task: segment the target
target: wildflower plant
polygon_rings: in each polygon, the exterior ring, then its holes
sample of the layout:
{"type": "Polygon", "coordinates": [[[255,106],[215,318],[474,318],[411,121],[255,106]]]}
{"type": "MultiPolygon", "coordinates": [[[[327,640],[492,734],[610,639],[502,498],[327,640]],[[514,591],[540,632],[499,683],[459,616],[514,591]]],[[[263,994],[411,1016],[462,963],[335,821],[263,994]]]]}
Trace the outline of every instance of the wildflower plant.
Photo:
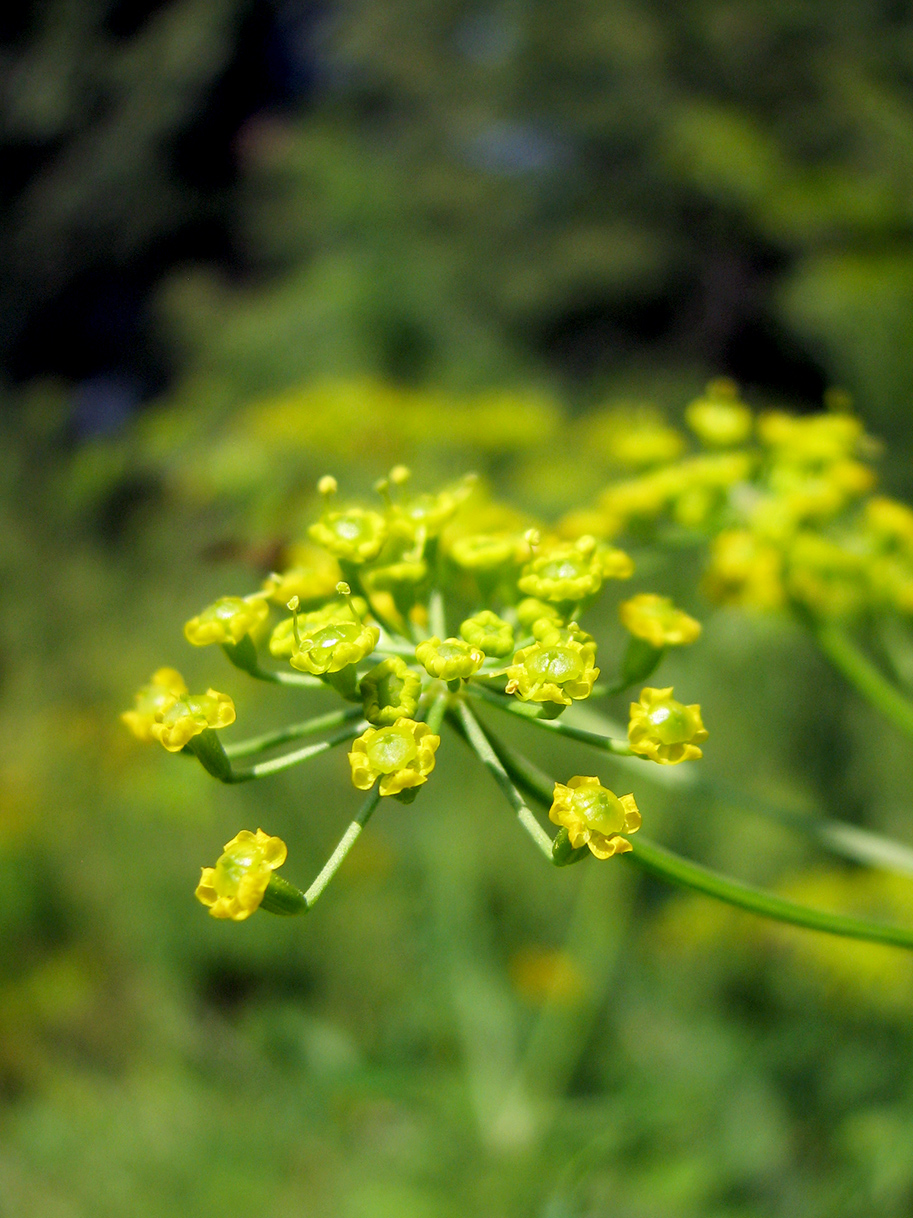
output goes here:
{"type": "MultiPolygon", "coordinates": [[[[605,655],[580,620],[598,599],[608,596],[633,572],[632,559],[616,542],[624,516],[659,527],[663,515],[718,528],[716,538],[741,531],[750,538],[717,586],[724,596],[753,587],[752,564],[764,545],[780,557],[764,567],[764,581],[781,580],[784,597],[828,598],[847,573],[826,554],[804,559],[804,584],[783,548],[827,516],[823,486],[842,511],[868,484],[855,454],[863,438],[853,422],[753,421],[731,388],[717,386],[689,410],[687,419],[710,453],[680,457],[682,445],[665,446],[672,462],[607,491],[599,509],[584,514],[596,531],[547,530],[482,497],[472,477],[433,493],[412,494],[409,471],[399,465],[377,484],[380,502],[372,507],[338,504],[335,478],[320,479],[323,510],[286,570],[271,574],[259,592],[222,597],[186,623],[185,636],[195,646],[218,644],[234,668],[259,681],[324,692],[334,708],[299,723],[224,745],[219,733],[236,719],[232,699],[214,689],[192,696],[177,670],[160,667],[122,718],[137,738],[194,755],[211,775],[227,784],[263,779],[346,745],[339,779],[365,795],[359,809],[315,880],[303,891],[277,873],[288,852],[279,837],[243,829],[226,844],[214,867],[204,867],[195,895],[215,918],[242,921],[257,909],[284,915],[303,914],[319,899],[379,804],[431,801],[439,749],[466,746],[494,780],[533,845],[556,867],[619,856],[666,880],[773,918],[835,933],[913,946],[913,930],[830,914],[732,880],[655,844],[640,833],[642,817],[650,818],[649,800],[638,790],[615,794],[597,773],[549,776],[501,736],[496,719],[522,721],[531,733],[545,733],[592,747],[597,758],[626,757],[649,766],[677,766],[699,760],[708,737],[699,705],[675,700],[672,688],[640,687],[669,649],[696,643],[701,624],[665,596],[641,592],[616,606],[629,641],[619,655],[605,655]],[[584,727],[571,708],[629,691],[634,694],[626,740],[593,711],[584,727]],[[744,505],[736,489],[751,475],[764,478],[763,487],[744,505]],[[767,447],[764,454],[732,449],[756,430],[767,447]],[[787,497],[790,511],[759,510],[779,494],[787,497]],[[771,529],[791,514],[793,533],[771,529]]],[[[885,584],[908,562],[913,585],[913,513],[884,500],[871,500],[861,515],[885,584]]]]}

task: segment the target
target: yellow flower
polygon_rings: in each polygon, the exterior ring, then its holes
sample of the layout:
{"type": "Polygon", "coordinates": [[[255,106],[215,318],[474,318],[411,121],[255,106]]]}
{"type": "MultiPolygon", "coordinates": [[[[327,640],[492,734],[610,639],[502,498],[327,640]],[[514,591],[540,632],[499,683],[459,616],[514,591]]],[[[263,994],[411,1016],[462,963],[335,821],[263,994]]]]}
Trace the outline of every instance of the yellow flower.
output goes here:
{"type": "Polygon", "coordinates": [[[204,646],[212,644],[238,644],[246,634],[252,634],[267,618],[269,610],[265,591],[244,598],[231,596],[221,597],[184,625],[184,634],[188,641],[195,646],[204,646]]]}
{"type": "MultiPolygon", "coordinates": [[[[362,621],[346,584],[341,582],[336,588],[345,595],[349,615],[348,620],[334,618],[322,625],[311,624],[306,630],[301,630],[296,601],[292,600],[289,607],[293,609],[292,629],[293,647],[289,660],[292,667],[315,675],[334,674],[353,666],[371,654],[379,641],[380,633],[378,627],[366,624],[362,621]]],[[[275,655],[274,643],[278,646],[275,634],[270,647],[275,655]]],[[[315,619],[319,614],[311,614],[308,618],[315,619]]]]}
{"type": "Polygon", "coordinates": [[[742,443],[749,438],[752,426],[752,415],[750,409],[739,400],[738,388],[733,381],[723,378],[710,382],[704,396],[691,402],[685,412],[685,418],[689,427],[706,445],[716,447],[728,447],[742,443]]]}
{"type": "MultiPolygon", "coordinates": [[[[571,544],[564,543],[551,546],[525,566],[518,582],[519,590],[529,596],[552,603],[577,602],[598,592],[605,577],[604,565],[608,560],[601,554],[597,554],[597,546],[594,537],[586,536],[571,544]]],[[[612,554],[622,554],[619,550],[612,554]]]]}
{"type": "Polygon", "coordinates": [[[490,610],[484,609],[463,621],[459,628],[460,635],[468,643],[478,648],[487,656],[504,657],[510,654],[514,646],[514,634],[512,626],[490,610]]]}
{"type": "Polygon", "coordinates": [[[159,741],[170,752],[180,751],[191,739],[208,728],[222,728],[234,722],[236,717],[234,705],[230,696],[210,689],[203,695],[190,695],[185,693],[180,697],[171,699],[155,713],[154,720],[149,729],[151,736],[159,741]]]}
{"type": "Polygon", "coordinates": [[[360,680],[359,691],[363,698],[365,719],[377,726],[391,726],[398,720],[411,717],[416,711],[421,690],[421,677],[408,666],[403,658],[395,656],[384,660],[373,668],[360,680]]]}
{"type": "Polygon", "coordinates": [[[628,731],[629,743],[633,752],[660,764],[669,765],[703,757],[699,746],[709,736],[702,722],[699,704],[683,705],[672,698],[673,688],[657,689],[643,688],[638,702],[630,704],[630,718],[628,731]]]}
{"type": "Polygon", "coordinates": [[[517,694],[523,701],[552,702],[567,706],[574,700],[588,698],[600,670],[594,666],[595,645],[581,642],[568,636],[565,642],[538,642],[517,652],[506,672],[508,681],[505,692],[517,694]]]}
{"type": "Polygon", "coordinates": [[[420,643],[415,650],[416,659],[421,663],[430,676],[446,680],[467,679],[479,670],[485,659],[485,654],[477,647],[458,638],[449,638],[443,641],[435,636],[420,643]]]}
{"type": "MultiPolygon", "coordinates": [[[[298,615],[299,636],[303,638],[327,625],[341,622],[351,623],[353,619],[348,600],[338,599],[308,613],[298,615]]],[[[277,658],[289,659],[296,649],[295,628],[295,617],[290,617],[278,623],[270,636],[269,648],[271,655],[277,658]]],[[[368,611],[367,603],[363,598],[353,596],[352,603],[361,619],[368,611]]]]}
{"type": "Polygon", "coordinates": [[[210,915],[221,919],[244,920],[260,906],[273,871],[284,863],[287,856],[287,847],[280,838],[268,835],[258,828],[256,834],[244,829],[224,846],[224,851],[214,868],[202,868],[200,881],[195,891],[196,898],[209,908],[210,915]]]}
{"type": "Polygon", "coordinates": [[[342,511],[326,511],[318,522],[310,526],[308,531],[311,540],[323,547],[340,561],[361,564],[375,559],[381,551],[387,535],[387,527],[383,517],[378,512],[357,508],[352,508],[342,511]]]}
{"type": "Polygon", "coordinates": [[[573,776],[566,785],[556,783],[549,817],[552,822],[567,829],[571,846],[578,849],[586,845],[597,858],[604,859],[632,850],[631,844],[620,834],[635,833],[641,826],[641,817],[632,794],[617,796],[602,785],[597,777],[573,776]]]}
{"type": "Polygon", "coordinates": [[[432,733],[426,724],[401,717],[394,725],[378,729],[371,727],[355,740],[348,757],[352,772],[352,782],[359,790],[369,790],[380,777],[380,796],[393,795],[425,783],[435,764],[435,754],[440,742],[440,737],[432,733]]]}
{"type": "Polygon", "coordinates": [[[712,543],[709,565],[703,583],[704,590],[710,599],[722,604],[762,610],[780,609],[785,599],[782,555],[776,547],[759,539],[746,529],[731,529],[720,532],[712,543]]]}
{"type": "Polygon", "coordinates": [[[516,607],[516,611],[519,622],[527,631],[531,630],[537,622],[544,620],[560,625],[565,620],[559,609],[554,605],[534,597],[528,597],[521,600],[516,607]]]}
{"type": "Polygon", "coordinates": [[[670,598],[648,593],[641,593],[619,605],[620,620],[627,630],[636,637],[644,640],[657,649],[694,643],[701,633],[701,626],[699,622],[674,606],[670,598]]]}
{"type": "Polygon", "coordinates": [[[149,683],[141,688],[135,696],[135,709],[124,712],[120,717],[139,740],[148,741],[156,738],[152,730],[156,721],[156,714],[187,693],[187,687],[180,673],[173,668],[163,667],[154,673],[149,683]]]}

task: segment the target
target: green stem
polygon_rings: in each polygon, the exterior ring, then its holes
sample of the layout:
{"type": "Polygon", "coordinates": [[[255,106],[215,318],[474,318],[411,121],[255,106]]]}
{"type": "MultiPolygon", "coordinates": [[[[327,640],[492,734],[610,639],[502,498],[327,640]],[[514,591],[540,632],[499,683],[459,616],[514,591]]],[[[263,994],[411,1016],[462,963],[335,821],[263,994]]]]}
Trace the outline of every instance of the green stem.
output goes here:
{"type": "Polygon", "coordinates": [[[443,690],[435,695],[425,718],[426,723],[433,733],[439,734],[442,723],[450,702],[450,695],[448,691],[443,690]]]}
{"type": "Polygon", "coordinates": [[[224,746],[224,751],[229,758],[245,757],[297,739],[339,726],[351,720],[362,717],[362,710],[358,707],[351,707],[332,712],[242,741],[224,746]]]}
{"type": "Polygon", "coordinates": [[[446,617],[443,597],[439,588],[434,588],[431,592],[429,600],[429,624],[432,634],[442,639],[447,638],[446,623],[446,617]]]}
{"type": "Polygon", "coordinates": [[[469,693],[508,713],[532,723],[539,727],[567,738],[589,744],[611,754],[622,756],[634,756],[627,741],[623,741],[570,725],[562,720],[541,718],[540,708],[529,703],[518,702],[504,695],[497,694],[479,684],[470,682],[466,685],[469,693]]]}
{"type": "Polygon", "coordinates": [[[283,755],[277,758],[255,764],[248,769],[233,772],[228,781],[237,783],[265,776],[291,767],[352,739],[366,727],[365,721],[361,720],[344,728],[327,739],[283,755]]]}
{"type": "Polygon", "coordinates": [[[304,895],[307,908],[312,907],[333,878],[373,813],[380,799],[379,791],[375,789],[369,793],[355,817],[348,827],[331,855],[304,895]]]}
{"type": "Polygon", "coordinates": [[[877,668],[839,626],[810,621],[810,626],[822,650],[831,662],[853,686],[887,718],[908,735],[913,736],[913,705],[877,668]]]}
{"type": "Polygon", "coordinates": [[[514,809],[521,824],[550,862],[552,858],[552,841],[524,801],[523,797],[514,785],[477,719],[464,701],[460,700],[452,712],[458,730],[476,753],[482,763],[493,776],[514,809]]]}
{"type": "Polygon", "coordinates": [[[222,648],[230,662],[253,678],[271,683],[310,688],[320,688],[323,684],[319,678],[306,674],[282,671],[271,671],[261,668],[258,661],[256,649],[249,635],[245,635],[238,644],[224,643],[222,648]]]}
{"type": "Polygon", "coordinates": [[[699,892],[767,918],[834,934],[913,949],[913,928],[865,920],[810,908],[735,880],[684,858],[638,835],[632,842],[633,851],[623,856],[646,871],[672,884],[699,892]]]}

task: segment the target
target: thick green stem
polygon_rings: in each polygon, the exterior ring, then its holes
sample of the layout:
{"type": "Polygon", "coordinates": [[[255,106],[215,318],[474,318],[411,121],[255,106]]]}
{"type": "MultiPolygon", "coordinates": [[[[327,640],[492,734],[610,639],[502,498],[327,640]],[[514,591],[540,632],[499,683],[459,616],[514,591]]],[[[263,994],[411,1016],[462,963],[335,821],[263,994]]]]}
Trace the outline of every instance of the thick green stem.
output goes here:
{"type": "Polygon", "coordinates": [[[831,662],[852,685],[887,718],[908,735],[913,736],[913,705],[878,669],[838,625],[809,622],[810,626],[822,650],[831,662]]]}
{"type": "Polygon", "coordinates": [[[493,776],[514,809],[521,824],[551,863],[552,857],[552,841],[526,804],[523,797],[514,785],[480,724],[466,703],[461,700],[451,712],[455,720],[455,726],[493,776]]]}

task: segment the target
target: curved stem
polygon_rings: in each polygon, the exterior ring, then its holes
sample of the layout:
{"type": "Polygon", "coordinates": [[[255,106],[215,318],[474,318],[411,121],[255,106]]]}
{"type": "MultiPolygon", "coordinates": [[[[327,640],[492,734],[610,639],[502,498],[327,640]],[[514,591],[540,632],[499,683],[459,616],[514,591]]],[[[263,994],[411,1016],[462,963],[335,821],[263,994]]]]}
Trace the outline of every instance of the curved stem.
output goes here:
{"type": "Polygon", "coordinates": [[[466,703],[461,700],[452,711],[456,728],[476,753],[482,763],[493,776],[514,809],[521,824],[548,860],[552,862],[552,841],[535,817],[511,779],[482,727],[466,703]]]}
{"type": "Polygon", "coordinates": [[[359,706],[339,710],[248,739],[224,746],[225,754],[230,758],[245,757],[302,737],[340,726],[349,721],[362,716],[362,710],[359,706]]]}
{"type": "Polygon", "coordinates": [[[379,791],[375,789],[370,792],[329,858],[310,886],[303,894],[307,908],[312,907],[333,878],[373,813],[380,799],[379,791]]]}
{"type": "Polygon", "coordinates": [[[467,688],[471,694],[506,712],[530,722],[547,731],[591,745],[604,751],[619,756],[634,756],[628,742],[606,736],[571,725],[559,719],[545,719],[540,717],[539,707],[528,703],[518,702],[504,695],[496,694],[479,684],[470,683],[467,688]]]}
{"type": "Polygon", "coordinates": [[[879,670],[839,626],[810,621],[810,626],[820,647],[829,660],[853,686],[887,718],[908,735],[913,736],[913,705],[879,670]]]}
{"type": "Polygon", "coordinates": [[[678,855],[638,835],[632,842],[632,851],[622,856],[646,871],[672,884],[699,892],[730,904],[771,919],[843,936],[890,944],[913,950],[913,929],[831,913],[802,905],[730,878],[678,855]]]}

